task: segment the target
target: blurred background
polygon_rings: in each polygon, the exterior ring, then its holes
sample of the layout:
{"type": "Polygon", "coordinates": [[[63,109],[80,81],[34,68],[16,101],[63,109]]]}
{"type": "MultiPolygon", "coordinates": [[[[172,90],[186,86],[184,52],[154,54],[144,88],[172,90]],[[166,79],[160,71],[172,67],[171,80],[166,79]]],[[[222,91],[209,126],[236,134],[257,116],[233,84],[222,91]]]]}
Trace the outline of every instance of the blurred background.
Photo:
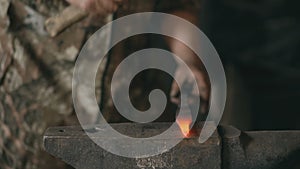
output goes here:
{"type": "MultiPolygon", "coordinates": [[[[43,134],[48,126],[79,125],[74,112],[71,95],[72,75],[76,58],[82,46],[91,35],[107,21],[105,16],[90,16],[71,26],[54,38],[50,37],[44,29],[44,23],[47,18],[54,16],[64,10],[69,4],[63,0],[0,0],[0,169],[67,169],[71,167],[45,153],[42,148],[43,134]]],[[[201,30],[208,36],[219,53],[225,68],[228,86],[227,106],[221,123],[233,125],[242,130],[291,130],[300,129],[300,111],[298,105],[300,94],[300,31],[300,14],[298,10],[300,2],[296,0],[194,0],[194,8],[199,16],[201,30]]],[[[124,122],[117,113],[112,103],[108,88],[111,76],[116,65],[127,55],[148,45],[147,37],[133,37],[114,47],[110,54],[111,58],[104,61],[99,67],[98,80],[96,84],[96,96],[98,96],[100,106],[109,122],[124,122]]],[[[150,90],[158,86],[156,80],[163,79],[163,83],[170,83],[172,79],[163,74],[152,71],[137,76],[135,83],[138,87],[131,87],[132,100],[137,108],[144,109],[147,105],[145,99],[150,90]]],[[[170,0],[152,1],[137,1],[131,0],[114,14],[115,18],[136,12],[151,11],[167,12],[171,5],[174,10],[184,8],[184,4],[191,4],[190,0],[178,0],[178,4],[170,0]]],[[[174,121],[174,113],[168,113],[176,110],[171,104],[158,121],[174,121]]],[[[168,92],[168,87],[162,88],[168,92]]]]}

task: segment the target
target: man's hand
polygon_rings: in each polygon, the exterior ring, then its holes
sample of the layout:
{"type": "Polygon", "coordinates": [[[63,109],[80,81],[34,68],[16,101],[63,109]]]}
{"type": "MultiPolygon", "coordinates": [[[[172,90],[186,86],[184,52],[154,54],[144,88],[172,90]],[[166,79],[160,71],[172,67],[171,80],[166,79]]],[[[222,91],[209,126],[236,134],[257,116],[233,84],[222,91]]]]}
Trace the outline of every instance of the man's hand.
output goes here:
{"type": "MultiPolygon", "coordinates": [[[[180,90],[178,86],[182,86],[187,85],[192,87],[191,90],[191,95],[195,97],[199,97],[199,94],[202,102],[200,112],[205,113],[207,110],[207,105],[202,103],[204,102],[204,103],[208,102],[210,93],[210,85],[208,77],[206,72],[198,67],[189,66],[191,67],[189,67],[191,70],[194,76],[197,83],[196,85],[192,86],[193,84],[193,76],[189,75],[185,70],[182,65],[179,64],[175,72],[175,79],[177,79],[178,85],[174,80],[171,87],[170,98],[171,96],[171,101],[176,104],[180,104],[180,100],[179,95],[180,90]],[[197,92],[197,88],[199,92],[198,94],[197,92]]],[[[190,104],[193,104],[193,100],[189,100],[190,104]]]]}
{"type": "MultiPolygon", "coordinates": [[[[207,108],[210,94],[210,84],[208,76],[204,68],[203,64],[196,54],[187,46],[182,42],[170,37],[166,37],[166,41],[172,53],[179,57],[188,67],[192,72],[198,85],[191,86],[193,85],[193,76],[186,72],[184,68],[185,65],[181,65],[181,63],[175,59],[178,63],[177,68],[175,72],[175,79],[177,79],[178,84],[174,81],[171,87],[170,95],[171,101],[176,104],[179,104],[180,100],[179,96],[180,92],[179,86],[183,86],[187,85],[190,90],[191,88],[190,94],[189,92],[191,98],[200,96],[201,100],[201,108],[200,112],[204,113],[207,112],[207,108]],[[196,92],[198,88],[199,93],[196,92]]],[[[195,41],[194,35],[189,32],[183,25],[178,24],[174,22],[171,27],[168,25],[162,24],[162,30],[167,32],[168,31],[172,31],[173,34],[178,35],[178,37],[183,37],[186,41],[190,41],[194,43],[198,43],[200,46],[200,42],[195,41]]],[[[179,10],[172,13],[172,14],[182,18],[196,25],[200,25],[198,22],[199,18],[196,13],[193,13],[189,11],[184,11],[179,10]]],[[[192,105],[193,103],[193,99],[189,99],[189,104],[192,105]]],[[[166,21],[166,23],[173,22],[171,19],[170,21],[166,21]]]]}
{"type": "Polygon", "coordinates": [[[90,13],[100,15],[105,15],[116,12],[116,11],[121,3],[122,5],[123,0],[66,0],[71,4],[77,6],[90,13]]]}

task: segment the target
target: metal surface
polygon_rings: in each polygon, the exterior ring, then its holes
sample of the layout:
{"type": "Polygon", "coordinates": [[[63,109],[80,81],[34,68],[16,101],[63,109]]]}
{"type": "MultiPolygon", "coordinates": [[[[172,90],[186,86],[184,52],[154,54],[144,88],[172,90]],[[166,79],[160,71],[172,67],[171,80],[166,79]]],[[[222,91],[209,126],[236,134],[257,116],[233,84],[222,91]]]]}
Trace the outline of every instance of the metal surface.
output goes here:
{"type": "MultiPolygon", "coordinates": [[[[59,127],[49,128],[46,132],[44,138],[44,146],[46,151],[78,169],[122,168],[128,169],[137,168],[176,168],[222,169],[300,169],[300,131],[264,131],[242,132],[235,128],[230,126],[220,126],[218,131],[206,142],[201,145],[198,141],[198,136],[203,124],[199,124],[194,127],[193,133],[190,138],[186,138],[179,144],[168,152],[154,157],[135,159],[124,158],[117,156],[105,151],[91,141],[80,127],[59,127]]],[[[110,125],[120,132],[133,137],[149,137],[160,133],[169,127],[171,123],[133,124],[131,123],[123,123],[110,125]]],[[[114,140],[108,136],[104,135],[98,138],[104,141],[114,140]]],[[[101,127],[92,128],[87,132],[98,132],[101,127]]],[[[169,139],[152,141],[168,141],[177,136],[171,135],[169,139]]],[[[101,132],[105,133],[102,127],[101,132]]]]}
{"type": "MultiPolygon", "coordinates": [[[[55,127],[47,130],[44,139],[44,146],[46,151],[55,156],[61,159],[72,166],[78,169],[89,169],[112,168],[122,168],[126,169],[139,168],[176,168],[180,169],[184,168],[211,169],[220,169],[221,161],[221,155],[220,157],[221,149],[220,140],[217,131],[206,143],[202,144],[198,143],[198,136],[192,136],[189,138],[185,139],[179,144],[168,152],[157,156],[146,158],[139,158],[133,159],[117,156],[107,152],[92,142],[80,127],[55,127]]],[[[170,127],[171,123],[139,124],[135,124],[124,123],[110,125],[120,132],[133,137],[147,137],[159,134],[170,127]]],[[[118,141],[108,135],[104,135],[100,138],[104,142],[118,141]]],[[[160,140],[152,140],[158,142],[167,142],[178,136],[170,135],[170,139],[160,140]]],[[[91,128],[88,132],[99,132],[98,128],[101,128],[101,133],[106,130],[100,127],[95,128],[91,128]]],[[[126,146],[130,146],[129,142],[126,146]]],[[[202,127],[196,127],[199,129],[202,127]]]]}
{"type": "Polygon", "coordinates": [[[258,131],[242,132],[235,128],[231,126],[219,126],[219,132],[222,138],[222,163],[224,169],[300,169],[300,131],[258,131]]]}

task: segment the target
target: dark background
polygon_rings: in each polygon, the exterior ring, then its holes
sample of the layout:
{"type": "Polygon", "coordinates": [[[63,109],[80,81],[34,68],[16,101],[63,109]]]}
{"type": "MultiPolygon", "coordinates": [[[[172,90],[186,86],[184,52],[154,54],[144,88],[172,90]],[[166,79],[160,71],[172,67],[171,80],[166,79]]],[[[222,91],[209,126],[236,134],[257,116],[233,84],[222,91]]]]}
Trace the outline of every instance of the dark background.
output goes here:
{"type": "MultiPolygon", "coordinates": [[[[300,113],[299,108],[300,86],[300,15],[299,10],[300,2],[296,0],[206,0],[202,1],[180,0],[176,3],[172,1],[163,0],[153,5],[144,1],[138,1],[130,8],[121,9],[116,15],[121,16],[135,12],[148,11],[170,11],[168,4],[172,4],[172,10],[196,8],[199,13],[200,27],[210,39],[219,53],[225,68],[228,86],[228,95],[226,109],[221,123],[232,125],[243,130],[270,130],[300,129],[300,113]]],[[[0,125],[0,169],[37,169],[68,168],[65,164],[44,152],[42,146],[42,136],[46,128],[50,126],[69,125],[78,125],[73,108],[71,96],[71,81],[73,69],[77,54],[84,43],[92,33],[104,24],[104,19],[99,17],[96,21],[91,17],[73,25],[54,39],[38,31],[43,27],[43,22],[37,22],[41,18],[47,18],[60,12],[68,5],[65,1],[57,0],[0,0],[0,125]],[[30,22],[33,15],[34,22],[30,22]]],[[[131,46],[117,46],[112,60],[114,64],[118,63],[118,56],[128,52],[131,46]]],[[[102,85],[96,83],[96,95],[101,96],[102,85]]],[[[145,42],[132,38],[133,44],[141,45],[145,42]]],[[[150,75],[145,82],[154,83],[150,75]]],[[[99,72],[103,72],[105,64],[99,67],[99,72]]],[[[111,106],[107,99],[107,106],[111,106]]],[[[138,97],[136,103],[141,101],[138,97]]]]}

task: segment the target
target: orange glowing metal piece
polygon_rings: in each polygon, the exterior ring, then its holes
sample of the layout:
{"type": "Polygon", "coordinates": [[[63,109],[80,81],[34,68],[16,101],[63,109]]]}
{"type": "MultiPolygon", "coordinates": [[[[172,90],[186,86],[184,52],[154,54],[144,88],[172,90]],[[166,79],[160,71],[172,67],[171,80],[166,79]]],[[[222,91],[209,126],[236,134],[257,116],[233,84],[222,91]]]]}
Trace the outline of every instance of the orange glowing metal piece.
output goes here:
{"type": "Polygon", "coordinates": [[[190,120],[192,119],[177,119],[176,121],[180,128],[182,133],[185,137],[188,137],[190,129],[190,125],[192,121],[190,120]]]}

